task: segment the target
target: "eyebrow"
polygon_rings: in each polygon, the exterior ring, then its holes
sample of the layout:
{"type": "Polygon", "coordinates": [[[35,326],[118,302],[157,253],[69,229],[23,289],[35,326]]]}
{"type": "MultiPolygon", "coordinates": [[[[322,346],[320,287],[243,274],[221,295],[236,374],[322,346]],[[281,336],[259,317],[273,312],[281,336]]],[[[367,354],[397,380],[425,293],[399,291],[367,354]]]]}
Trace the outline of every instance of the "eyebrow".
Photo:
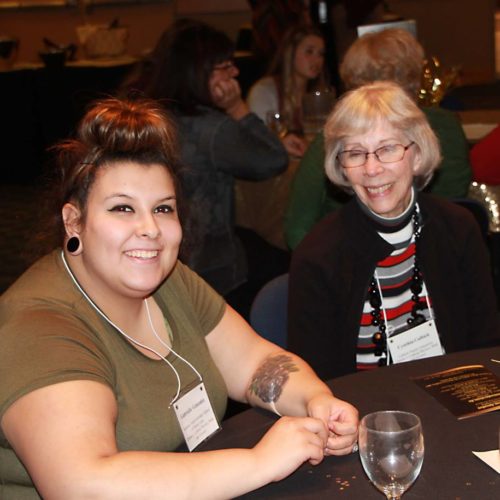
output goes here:
{"type": "MultiPolygon", "coordinates": [[[[377,143],[376,148],[381,147],[383,147],[384,143],[390,143],[395,141],[399,143],[403,140],[393,137],[391,138],[383,139],[377,143]]],[[[364,146],[360,143],[358,142],[354,142],[356,143],[350,143],[352,144],[346,143],[344,144],[344,148],[361,148],[366,149],[366,146],[364,146]]]]}
{"type": "MultiPolygon", "coordinates": [[[[134,197],[124,193],[113,193],[105,198],[105,200],[110,200],[114,198],[124,198],[130,200],[134,199],[134,197]]],[[[176,200],[176,196],[174,195],[168,195],[168,196],[161,198],[156,202],[159,203],[167,201],[176,200]]]]}

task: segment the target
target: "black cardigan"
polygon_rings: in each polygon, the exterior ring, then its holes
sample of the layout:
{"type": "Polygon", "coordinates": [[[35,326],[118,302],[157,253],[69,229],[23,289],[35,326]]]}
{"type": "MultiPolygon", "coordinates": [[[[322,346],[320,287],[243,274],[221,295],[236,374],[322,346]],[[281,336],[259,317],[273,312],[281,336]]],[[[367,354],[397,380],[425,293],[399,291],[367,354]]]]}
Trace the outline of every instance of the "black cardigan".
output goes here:
{"type": "MultiPolygon", "coordinates": [[[[377,263],[392,252],[393,247],[378,235],[368,216],[362,210],[354,199],[343,208],[327,216],[315,226],[294,252],[290,270],[288,326],[288,348],[305,359],[324,380],[356,371],[356,347],[362,310],[369,282],[377,263]]],[[[419,192],[418,201],[423,220],[422,234],[419,246],[419,262],[432,303],[437,326],[445,351],[449,352],[500,344],[500,326],[490,267],[489,255],[476,222],[467,210],[445,200],[419,192]]]]}

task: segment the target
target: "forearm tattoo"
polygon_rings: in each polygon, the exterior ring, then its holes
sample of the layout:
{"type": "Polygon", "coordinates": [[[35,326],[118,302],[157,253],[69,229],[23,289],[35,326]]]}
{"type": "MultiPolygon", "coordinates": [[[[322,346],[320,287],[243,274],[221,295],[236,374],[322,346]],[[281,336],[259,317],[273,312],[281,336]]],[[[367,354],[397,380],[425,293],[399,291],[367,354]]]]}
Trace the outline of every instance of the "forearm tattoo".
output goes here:
{"type": "Polygon", "coordinates": [[[282,393],[283,387],[289,378],[289,373],[294,372],[299,370],[295,364],[291,356],[286,354],[275,355],[268,357],[258,369],[255,373],[250,386],[250,393],[254,394],[258,397],[265,403],[273,403],[277,402],[282,393]]]}

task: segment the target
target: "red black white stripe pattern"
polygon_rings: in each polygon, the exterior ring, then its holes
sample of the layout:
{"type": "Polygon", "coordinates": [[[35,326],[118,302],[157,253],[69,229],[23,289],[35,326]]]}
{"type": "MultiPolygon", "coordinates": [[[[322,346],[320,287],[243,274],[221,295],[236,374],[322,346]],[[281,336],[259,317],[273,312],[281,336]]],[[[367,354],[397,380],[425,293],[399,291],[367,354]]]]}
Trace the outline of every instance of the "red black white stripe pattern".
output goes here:
{"type": "MultiPolygon", "coordinates": [[[[387,321],[387,331],[389,335],[408,329],[407,319],[411,317],[411,311],[414,304],[411,298],[412,294],[410,288],[415,256],[415,244],[411,216],[403,226],[392,232],[379,232],[380,236],[390,243],[394,248],[393,252],[377,264],[375,275],[378,280],[382,294],[382,309],[387,321]]],[[[360,329],[358,337],[356,358],[358,370],[366,370],[378,367],[379,356],[374,354],[373,334],[378,331],[378,327],[371,325],[372,317],[371,313],[373,309],[368,300],[365,300],[360,325],[360,329]]],[[[428,319],[432,316],[427,306],[425,280],[424,278],[423,292],[419,294],[419,300],[427,307],[420,312],[428,319]]]]}

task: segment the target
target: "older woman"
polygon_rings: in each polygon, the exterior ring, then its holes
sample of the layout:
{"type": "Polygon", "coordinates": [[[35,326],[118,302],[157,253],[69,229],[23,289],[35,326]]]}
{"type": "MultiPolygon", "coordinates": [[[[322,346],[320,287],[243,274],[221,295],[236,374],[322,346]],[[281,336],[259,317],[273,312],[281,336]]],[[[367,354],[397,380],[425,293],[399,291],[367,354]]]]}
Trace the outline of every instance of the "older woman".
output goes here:
{"type": "Polygon", "coordinates": [[[476,222],[467,211],[445,200],[419,192],[429,183],[440,160],[438,142],[424,115],[411,98],[396,83],[376,82],[348,93],[337,104],[325,125],[326,174],[335,185],[355,195],[350,202],[318,223],[293,253],[290,276],[289,319],[289,348],[309,362],[321,377],[326,378],[388,364],[496,343],[500,340],[498,317],[486,250],[476,222]]]}
{"type": "Polygon", "coordinates": [[[50,227],[60,246],[32,266],[0,299],[0,497],[5,498],[176,498],[232,498],[289,474],[303,462],[319,463],[325,455],[349,453],[356,439],[357,413],[352,406],[336,398],[301,359],[260,338],[204,281],[177,260],[182,235],[175,172],[178,165],[174,129],[162,111],[150,102],[125,102],[111,99],[97,104],[82,120],[77,138],[60,146],[60,174],[58,208],[50,227]],[[290,416],[279,420],[252,450],[225,450],[202,453],[171,453],[179,448],[192,450],[219,428],[228,396],[290,416]]]}
{"type": "MultiPolygon", "coordinates": [[[[378,80],[389,80],[398,83],[417,101],[424,61],[424,50],[415,37],[407,31],[400,29],[387,29],[379,32],[369,33],[356,40],[345,54],[340,69],[340,74],[346,88],[351,89],[378,80]]],[[[306,152],[297,171],[291,190],[290,199],[285,218],[285,232],[287,242],[290,248],[294,249],[315,223],[328,213],[341,207],[350,197],[345,193],[329,184],[323,169],[325,154],[324,143],[322,134],[317,136],[306,152]]],[[[468,155],[468,145],[460,123],[454,113],[438,107],[423,107],[422,109],[439,140],[442,157],[439,168],[431,183],[426,187],[426,191],[448,198],[463,197],[467,194],[472,175],[468,155]]]]}

